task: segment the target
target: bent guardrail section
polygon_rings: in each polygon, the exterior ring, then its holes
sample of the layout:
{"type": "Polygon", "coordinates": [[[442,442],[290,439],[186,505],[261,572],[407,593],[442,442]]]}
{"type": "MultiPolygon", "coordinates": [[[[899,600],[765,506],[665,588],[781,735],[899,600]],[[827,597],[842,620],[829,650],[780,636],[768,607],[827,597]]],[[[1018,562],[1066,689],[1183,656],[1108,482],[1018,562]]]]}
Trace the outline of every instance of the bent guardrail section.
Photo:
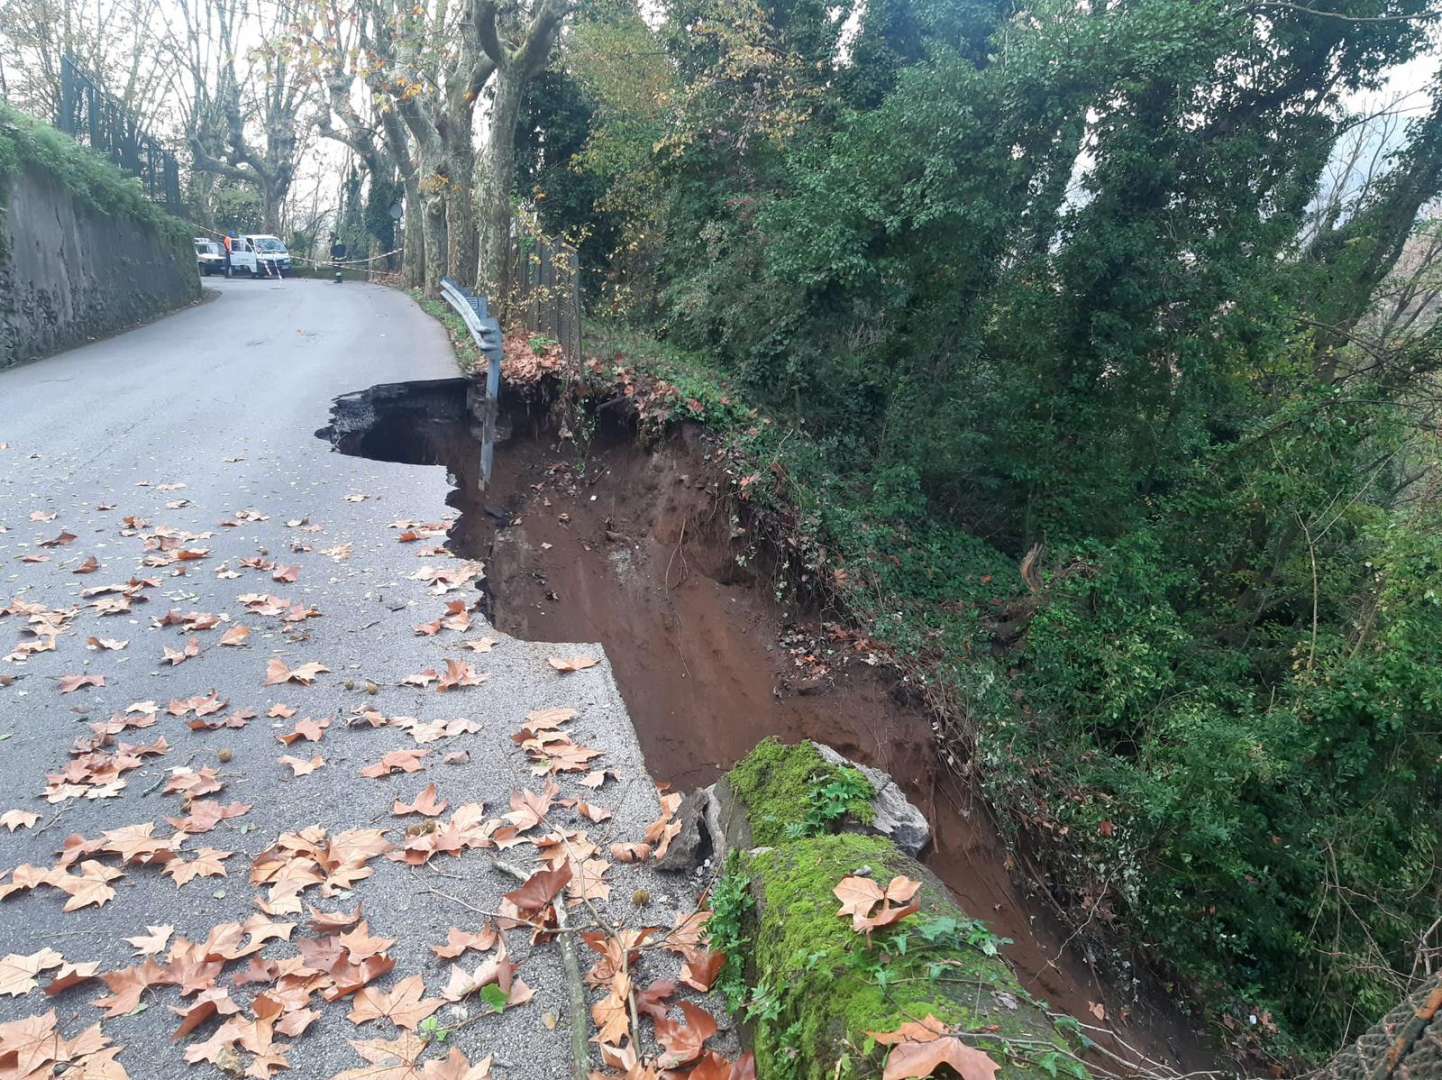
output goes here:
{"type": "Polygon", "coordinates": [[[499,322],[490,316],[487,298],[472,292],[447,276],[441,280],[441,294],[462,318],[481,352],[487,359],[487,371],[484,396],[479,412],[482,430],[480,490],[484,490],[491,478],[494,457],[501,375],[503,340],[499,322]]]}

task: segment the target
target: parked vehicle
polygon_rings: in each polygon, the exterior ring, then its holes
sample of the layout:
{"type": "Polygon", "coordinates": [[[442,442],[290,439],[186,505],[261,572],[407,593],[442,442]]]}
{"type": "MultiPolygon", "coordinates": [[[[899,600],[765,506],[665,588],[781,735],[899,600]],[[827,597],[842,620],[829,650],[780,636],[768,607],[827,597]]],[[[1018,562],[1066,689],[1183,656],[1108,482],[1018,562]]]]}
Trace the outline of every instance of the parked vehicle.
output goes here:
{"type": "Polygon", "coordinates": [[[292,262],[287,248],[277,237],[267,234],[248,234],[232,239],[231,264],[233,274],[248,274],[253,277],[282,277],[291,272],[292,262]]]}
{"type": "Polygon", "coordinates": [[[292,267],[291,257],[284,243],[276,236],[265,234],[250,234],[242,238],[252,246],[260,263],[267,264],[262,267],[262,272],[268,270],[271,276],[283,276],[291,271],[292,267]]]}
{"type": "Polygon", "coordinates": [[[226,262],[224,246],[220,242],[204,237],[194,237],[194,246],[197,260],[198,270],[202,276],[209,276],[216,273],[224,274],[226,270],[226,262]]]}

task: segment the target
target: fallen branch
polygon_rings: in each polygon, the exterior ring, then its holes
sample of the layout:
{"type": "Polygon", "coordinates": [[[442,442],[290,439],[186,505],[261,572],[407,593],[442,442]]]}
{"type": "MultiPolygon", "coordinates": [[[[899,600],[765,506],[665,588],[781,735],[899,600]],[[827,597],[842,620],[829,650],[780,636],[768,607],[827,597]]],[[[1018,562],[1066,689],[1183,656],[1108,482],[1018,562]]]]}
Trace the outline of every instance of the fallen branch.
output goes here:
{"type": "MultiPolygon", "coordinates": [[[[557,938],[567,979],[569,1010],[571,1017],[571,1041],[575,1080],[586,1080],[590,1073],[589,1033],[587,1020],[588,1012],[580,968],[574,942],[566,922],[565,904],[561,895],[552,899],[552,908],[557,921],[557,938]]],[[[524,883],[531,876],[516,867],[497,859],[492,861],[496,868],[524,883]]]]}

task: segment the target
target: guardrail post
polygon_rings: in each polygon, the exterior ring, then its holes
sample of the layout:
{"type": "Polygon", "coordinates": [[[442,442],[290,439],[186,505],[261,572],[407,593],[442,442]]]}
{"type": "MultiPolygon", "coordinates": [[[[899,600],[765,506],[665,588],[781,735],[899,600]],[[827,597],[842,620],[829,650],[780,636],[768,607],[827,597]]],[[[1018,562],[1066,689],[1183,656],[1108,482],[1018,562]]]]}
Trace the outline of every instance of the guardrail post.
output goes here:
{"type": "Polygon", "coordinates": [[[486,298],[473,293],[448,277],[441,280],[441,294],[461,317],[487,362],[485,396],[482,407],[482,438],[480,479],[479,490],[484,491],[492,475],[499,401],[503,339],[498,321],[490,316],[486,298]]]}

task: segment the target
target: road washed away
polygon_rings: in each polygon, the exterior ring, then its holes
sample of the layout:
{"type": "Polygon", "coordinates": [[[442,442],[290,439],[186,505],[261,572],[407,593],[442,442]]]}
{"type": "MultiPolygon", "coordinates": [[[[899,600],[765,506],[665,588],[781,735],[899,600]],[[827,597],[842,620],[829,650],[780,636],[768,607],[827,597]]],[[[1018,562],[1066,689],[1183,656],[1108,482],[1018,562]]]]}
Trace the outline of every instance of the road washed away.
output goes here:
{"type": "Polygon", "coordinates": [[[212,461],[182,454],[105,491],[83,490],[47,447],[1,442],[0,558],[5,566],[0,604],[0,944],[0,1076],[154,1079],[200,1075],[480,1079],[612,1075],[722,1078],[752,1075],[721,1005],[707,993],[721,963],[707,948],[700,877],[654,869],[677,832],[680,795],[656,790],[600,647],[526,643],[495,632],[474,609],[484,566],[449,554],[428,485],[408,485],[406,466],[363,466],[386,477],[370,490],[313,479],[313,462],[296,461],[293,484],[247,484],[243,454],[212,461]]]}

